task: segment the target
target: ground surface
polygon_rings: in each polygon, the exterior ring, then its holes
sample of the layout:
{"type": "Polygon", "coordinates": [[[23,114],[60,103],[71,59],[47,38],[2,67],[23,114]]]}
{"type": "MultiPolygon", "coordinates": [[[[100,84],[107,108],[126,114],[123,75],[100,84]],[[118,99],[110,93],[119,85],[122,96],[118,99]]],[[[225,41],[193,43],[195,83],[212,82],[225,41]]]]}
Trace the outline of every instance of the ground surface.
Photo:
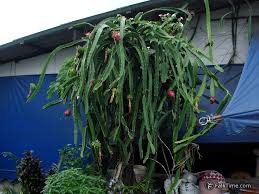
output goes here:
{"type": "Polygon", "coordinates": [[[20,191],[20,187],[19,183],[15,183],[14,181],[14,183],[7,181],[1,181],[0,184],[0,194],[4,194],[3,191],[4,188],[13,188],[16,192],[17,193],[21,192],[20,191]]]}

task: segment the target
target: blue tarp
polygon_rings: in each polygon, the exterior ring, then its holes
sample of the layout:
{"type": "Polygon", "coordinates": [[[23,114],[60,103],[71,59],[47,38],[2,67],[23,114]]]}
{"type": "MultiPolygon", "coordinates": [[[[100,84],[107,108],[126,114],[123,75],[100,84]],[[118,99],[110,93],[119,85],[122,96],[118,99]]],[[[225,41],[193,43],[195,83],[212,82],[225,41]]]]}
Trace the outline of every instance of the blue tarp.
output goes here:
{"type": "MultiPolygon", "coordinates": [[[[26,103],[26,99],[29,89],[29,84],[32,82],[37,83],[39,76],[28,76],[6,77],[0,78],[0,106],[1,110],[0,117],[0,152],[12,152],[20,157],[25,150],[33,150],[35,155],[40,157],[43,166],[46,171],[53,162],[58,162],[58,150],[67,144],[73,143],[73,121],[72,117],[66,118],[62,115],[66,107],[61,104],[46,110],[42,110],[42,106],[47,103],[46,96],[47,87],[51,81],[55,79],[56,75],[47,75],[42,88],[40,92],[31,103],[26,103]]],[[[0,169],[4,169],[15,170],[15,162],[7,160],[0,155],[0,169]]],[[[5,173],[0,170],[0,178],[13,178],[16,173],[5,173]]]]}
{"type": "MultiPolygon", "coordinates": [[[[222,120],[223,121],[219,122],[215,128],[211,129],[209,133],[199,138],[196,142],[199,143],[222,143],[249,142],[259,142],[259,129],[254,128],[252,127],[248,127],[244,130],[239,133],[235,133],[233,132],[233,128],[229,128],[231,123],[227,123],[222,120]]],[[[228,65],[225,69],[224,73],[221,73],[217,74],[220,80],[223,84],[230,92],[233,95],[238,84],[241,73],[242,73],[243,65],[233,64],[235,65],[228,65]]],[[[203,97],[201,101],[200,108],[206,110],[206,111],[203,116],[213,114],[215,114],[216,109],[218,106],[218,104],[210,104],[210,102],[208,98],[203,97]]],[[[223,99],[224,95],[222,92],[216,91],[216,97],[219,102],[223,99]]],[[[205,94],[209,97],[210,96],[210,92],[208,90],[205,94]]]]}
{"type": "MultiPolygon", "coordinates": [[[[218,75],[220,79],[233,96],[228,104],[222,114],[223,119],[215,128],[210,131],[210,133],[200,138],[197,142],[208,143],[219,143],[242,142],[259,142],[259,99],[258,101],[259,93],[259,36],[257,35],[252,38],[248,55],[247,61],[243,68],[243,70],[239,69],[237,65],[232,65],[226,68],[224,73],[218,75]],[[231,82],[226,83],[227,80],[231,79],[232,75],[234,78],[231,82]],[[240,78],[234,74],[238,75],[239,73],[241,74],[240,78]]],[[[216,109],[216,105],[210,105],[207,99],[203,99],[201,105],[203,109],[207,110],[207,114],[214,114],[216,109]]],[[[218,100],[222,100],[224,94],[217,91],[216,96],[218,100]]],[[[209,91],[207,94],[209,95],[209,91]]]]}
{"type": "Polygon", "coordinates": [[[245,128],[252,127],[259,128],[259,36],[257,35],[252,38],[246,64],[245,64],[241,75],[240,80],[231,100],[222,114],[224,123],[226,127],[234,132],[238,133],[247,129],[245,128]]]}

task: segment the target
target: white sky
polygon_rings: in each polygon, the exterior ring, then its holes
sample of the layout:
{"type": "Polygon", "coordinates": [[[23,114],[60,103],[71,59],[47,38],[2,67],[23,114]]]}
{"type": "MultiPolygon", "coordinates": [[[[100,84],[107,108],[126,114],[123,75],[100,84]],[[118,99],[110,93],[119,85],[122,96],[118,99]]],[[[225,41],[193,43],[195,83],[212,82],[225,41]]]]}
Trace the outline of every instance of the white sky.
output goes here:
{"type": "Polygon", "coordinates": [[[2,0],[0,7],[0,45],[7,43],[19,38],[44,30],[72,21],[94,15],[112,10],[121,7],[145,1],[146,0],[2,0]]]}

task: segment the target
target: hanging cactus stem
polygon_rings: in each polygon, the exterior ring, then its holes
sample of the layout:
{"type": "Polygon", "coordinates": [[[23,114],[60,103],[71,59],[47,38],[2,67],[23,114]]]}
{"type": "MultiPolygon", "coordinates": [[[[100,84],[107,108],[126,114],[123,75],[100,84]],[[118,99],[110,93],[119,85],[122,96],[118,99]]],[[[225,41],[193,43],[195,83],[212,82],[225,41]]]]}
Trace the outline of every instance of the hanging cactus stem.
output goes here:
{"type": "MultiPolygon", "coordinates": [[[[186,35],[186,29],[193,15],[184,9],[168,8],[162,8],[138,14],[135,18],[128,19],[122,15],[105,19],[99,23],[80,40],[59,47],[51,53],[43,69],[39,82],[30,96],[29,101],[33,98],[41,87],[48,65],[55,55],[63,49],[80,44],[75,55],[64,61],[59,71],[56,80],[49,86],[48,97],[52,98],[54,93],[62,103],[63,101],[72,106],[72,110],[63,112],[65,116],[73,115],[76,136],[77,130],[81,132],[82,142],[82,157],[86,146],[90,144],[95,152],[95,161],[101,165],[104,157],[110,157],[113,153],[118,153],[118,161],[122,166],[127,165],[134,152],[138,152],[144,163],[156,157],[159,150],[158,137],[160,133],[166,133],[166,129],[171,129],[171,149],[174,156],[176,165],[185,168],[185,163],[190,160],[185,154],[190,148],[190,144],[196,139],[207,132],[214,125],[209,125],[197,133],[196,126],[200,101],[206,90],[209,79],[213,80],[211,87],[212,94],[216,88],[228,96],[228,92],[209,68],[202,62],[211,58],[191,44],[186,35]],[[168,13],[155,20],[148,20],[147,14],[168,11],[168,13]],[[93,147],[93,142],[100,142],[99,148],[93,147]],[[198,82],[201,78],[203,82],[198,82]],[[204,76],[200,78],[199,74],[204,76]],[[83,120],[87,120],[86,124],[83,120]]],[[[217,112],[221,113],[225,101],[219,103],[217,112]]]]}

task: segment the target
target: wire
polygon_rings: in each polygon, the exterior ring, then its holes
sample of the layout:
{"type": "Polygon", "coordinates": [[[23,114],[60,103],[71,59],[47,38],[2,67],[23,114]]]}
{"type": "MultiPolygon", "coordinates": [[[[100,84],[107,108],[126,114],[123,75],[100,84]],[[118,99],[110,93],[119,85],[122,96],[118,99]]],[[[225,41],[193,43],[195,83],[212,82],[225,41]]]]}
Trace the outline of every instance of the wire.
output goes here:
{"type": "Polygon", "coordinates": [[[193,39],[197,31],[197,30],[201,16],[199,13],[194,29],[192,35],[188,42],[191,42],[193,39]]]}

